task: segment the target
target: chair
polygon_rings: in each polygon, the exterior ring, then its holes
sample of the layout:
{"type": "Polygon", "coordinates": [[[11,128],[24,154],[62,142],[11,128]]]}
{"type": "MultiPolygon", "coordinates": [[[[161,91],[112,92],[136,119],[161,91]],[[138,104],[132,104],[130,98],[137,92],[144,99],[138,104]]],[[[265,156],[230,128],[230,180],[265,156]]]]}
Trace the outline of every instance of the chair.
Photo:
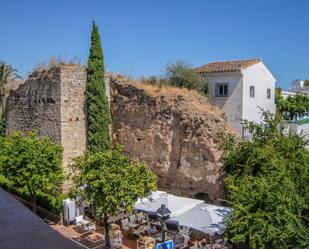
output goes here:
{"type": "Polygon", "coordinates": [[[129,235],[131,232],[131,228],[129,226],[129,222],[127,218],[120,221],[121,222],[121,226],[123,231],[125,235],[129,235]]]}
{"type": "Polygon", "coordinates": [[[179,228],[179,232],[182,234],[190,235],[190,228],[185,226],[181,226],[183,227],[179,228]]]}
{"type": "Polygon", "coordinates": [[[140,235],[145,233],[145,227],[146,226],[142,225],[140,226],[136,229],[133,229],[133,234],[138,237],[140,237],[140,235]]]}
{"type": "Polygon", "coordinates": [[[137,218],[138,222],[143,223],[147,222],[147,220],[142,212],[140,212],[137,214],[137,218]]]}
{"type": "Polygon", "coordinates": [[[111,223],[115,223],[117,221],[117,217],[115,216],[110,216],[108,220],[110,224],[111,223]]]}
{"type": "Polygon", "coordinates": [[[151,228],[149,224],[148,224],[144,226],[144,230],[148,235],[149,233],[149,231],[151,228]]]}
{"type": "Polygon", "coordinates": [[[129,228],[129,225],[128,227],[129,223],[128,219],[123,219],[122,221],[121,219],[121,224],[123,229],[126,230],[130,229],[129,228]]]}
{"type": "Polygon", "coordinates": [[[174,247],[175,249],[179,249],[186,248],[187,246],[187,244],[185,244],[185,240],[184,236],[180,235],[176,235],[173,240],[174,240],[174,247]]]}
{"type": "Polygon", "coordinates": [[[134,214],[128,217],[130,222],[133,223],[136,221],[136,216],[134,214]]]}
{"type": "Polygon", "coordinates": [[[158,233],[158,231],[156,227],[154,226],[152,227],[151,225],[147,224],[148,225],[144,226],[144,230],[146,231],[149,236],[153,236],[158,233]]]}
{"type": "Polygon", "coordinates": [[[117,213],[116,218],[116,222],[117,222],[125,218],[126,218],[124,214],[121,212],[119,213],[117,213]]]}
{"type": "Polygon", "coordinates": [[[84,219],[82,215],[78,216],[76,216],[75,219],[75,223],[77,227],[81,227],[84,228],[84,226],[88,225],[90,222],[84,219]]]}
{"type": "Polygon", "coordinates": [[[85,230],[90,231],[95,231],[96,229],[96,225],[94,221],[93,223],[89,223],[86,225],[85,226],[85,230]]]}

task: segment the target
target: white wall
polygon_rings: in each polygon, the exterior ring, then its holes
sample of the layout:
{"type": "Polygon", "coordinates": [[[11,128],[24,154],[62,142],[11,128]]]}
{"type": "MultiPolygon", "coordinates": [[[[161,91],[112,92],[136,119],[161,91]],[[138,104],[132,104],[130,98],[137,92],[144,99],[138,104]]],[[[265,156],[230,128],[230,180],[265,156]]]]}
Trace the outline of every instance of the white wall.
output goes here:
{"type": "Polygon", "coordinates": [[[240,125],[242,114],[242,75],[239,71],[239,73],[230,73],[218,74],[218,73],[210,75],[204,75],[205,78],[208,85],[209,93],[209,101],[210,103],[219,107],[226,112],[227,118],[230,126],[240,133],[241,131],[241,123],[240,125]],[[216,83],[229,83],[228,88],[228,97],[215,97],[215,87],[216,83]]]}
{"type": "Polygon", "coordinates": [[[247,68],[242,70],[243,76],[243,103],[242,118],[246,120],[252,121],[257,123],[261,123],[263,121],[261,116],[262,112],[259,108],[274,113],[276,109],[275,106],[275,86],[276,80],[270,72],[261,61],[247,68]],[[250,98],[250,85],[255,86],[255,98],[250,98]],[[267,88],[271,88],[271,98],[267,100],[267,88]]]}
{"type": "Polygon", "coordinates": [[[297,94],[294,92],[285,91],[281,91],[281,96],[285,99],[286,99],[290,96],[293,96],[297,94]]]}

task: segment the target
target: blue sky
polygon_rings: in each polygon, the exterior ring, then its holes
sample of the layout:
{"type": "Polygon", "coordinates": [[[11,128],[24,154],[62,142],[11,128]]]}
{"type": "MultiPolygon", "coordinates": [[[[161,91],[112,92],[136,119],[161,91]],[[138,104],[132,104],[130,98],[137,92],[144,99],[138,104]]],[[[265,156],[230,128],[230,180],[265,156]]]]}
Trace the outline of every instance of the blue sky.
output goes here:
{"type": "Polygon", "coordinates": [[[22,75],[26,76],[38,63],[48,61],[50,57],[61,57],[66,59],[77,58],[86,63],[90,43],[91,21],[95,20],[99,26],[103,45],[106,66],[108,71],[118,72],[129,76],[136,77],[161,74],[166,63],[178,59],[183,59],[196,66],[212,61],[253,58],[262,58],[264,62],[270,69],[276,78],[279,86],[288,87],[291,81],[296,78],[309,78],[309,1],[305,0],[221,0],[117,0],[1,0],[0,23],[1,27],[0,44],[0,59],[17,68],[22,75]]]}

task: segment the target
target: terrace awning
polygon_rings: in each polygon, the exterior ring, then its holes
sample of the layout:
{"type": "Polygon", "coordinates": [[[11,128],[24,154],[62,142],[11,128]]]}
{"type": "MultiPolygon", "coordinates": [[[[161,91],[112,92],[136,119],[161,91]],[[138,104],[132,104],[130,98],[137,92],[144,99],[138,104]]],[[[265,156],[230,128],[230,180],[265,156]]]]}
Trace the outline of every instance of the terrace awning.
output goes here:
{"type": "Polygon", "coordinates": [[[167,222],[177,223],[181,226],[191,227],[190,228],[210,235],[219,234],[223,234],[224,224],[224,218],[227,217],[231,210],[229,208],[223,207],[218,206],[205,203],[197,205],[191,209],[177,216],[170,218],[167,222]]]}
{"type": "Polygon", "coordinates": [[[154,212],[164,204],[172,213],[170,217],[166,222],[174,225],[177,224],[181,226],[185,226],[209,235],[219,234],[223,234],[224,224],[224,218],[228,216],[231,210],[230,208],[209,204],[203,201],[190,198],[180,197],[172,195],[162,191],[157,191],[152,193],[150,197],[139,200],[135,205],[135,209],[138,210],[150,213],[154,212]]]}
{"type": "Polygon", "coordinates": [[[173,217],[181,214],[191,209],[198,204],[203,203],[203,201],[190,198],[181,197],[172,195],[165,192],[159,191],[155,192],[153,192],[151,196],[147,198],[144,198],[136,203],[134,208],[141,211],[148,212],[156,212],[157,209],[161,207],[162,203],[163,204],[172,212],[170,216],[171,217],[173,217]]]}

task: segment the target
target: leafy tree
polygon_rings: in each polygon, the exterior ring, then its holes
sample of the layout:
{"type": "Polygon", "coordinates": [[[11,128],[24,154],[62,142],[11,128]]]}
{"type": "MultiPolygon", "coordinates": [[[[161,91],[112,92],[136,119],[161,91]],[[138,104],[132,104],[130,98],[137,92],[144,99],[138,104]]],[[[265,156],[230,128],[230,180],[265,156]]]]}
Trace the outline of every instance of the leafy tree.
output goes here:
{"type": "Polygon", "coordinates": [[[1,138],[0,143],[1,150],[0,153],[0,174],[7,178],[7,179],[13,183],[13,187],[20,188],[25,188],[30,194],[32,198],[33,211],[36,212],[36,199],[38,192],[43,192],[57,196],[61,191],[62,183],[64,179],[62,165],[61,167],[62,151],[62,146],[52,143],[47,137],[43,138],[39,138],[35,133],[29,131],[28,136],[23,136],[20,132],[16,132],[5,138],[1,138]]]}
{"type": "Polygon", "coordinates": [[[85,199],[92,202],[95,209],[97,217],[103,217],[105,228],[105,248],[110,248],[110,244],[109,235],[110,225],[108,221],[109,215],[115,214],[120,208],[124,208],[127,210],[131,210],[138,198],[146,196],[150,191],[156,189],[156,178],[154,174],[150,172],[148,168],[144,163],[136,161],[130,161],[127,157],[122,154],[120,149],[106,151],[88,154],[87,156],[78,158],[73,166],[73,172],[75,172],[75,176],[73,178],[77,186],[84,186],[76,191],[80,196],[84,196],[85,199]]]}
{"type": "Polygon", "coordinates": [[[262,126],[251,123],[245,123],[252,134],[252,139],[238,142],[229,140],[223,160],[225,170],[227,174],[225,181],[229,200],[233,208],[232,214],[227,221],[227,226],[226,230],[228,238],[234,243],[247,243],[253,248],[271,248],[275,249],[288,248],[309,248],[309,242],[309,153],[307,149],[308,141],[304,138],[292,133],[287,134],[282,128],[280,117],[264,112],[266,126],[262,126]]]}
{"type": "Polygon", "coordinates": [[[5,90],[6,86],[9,82],[21,77],[17,74],[17,70],[12,68],[12,66],[10,65],[5,64],[4,62],[0,61],[0,133],[1,135],[4,134],[4,115],[6,99],[5,90]]]}
{"type": "Polygon", "coordinates": [[[105,150],[110,149],[111,145],[109,127],[111,120],[109,109],[109,105],[108,98],[105,92],[105,87],[103,55],[102,50],[98,28],[94,22],[93,22],[91,38],[91,42],[90,53],[88,60],[86,94],[87,116],[87,122],[88,124],[87,131],[88,149],[94,152],[101,150],[105,150]]]}
{"type": "Polygon", "coordinates": [[[167,81],[170,85],[182,88],[186,88],[190,90],[194,89],[203,93],[203,94],[207,94],[207,86],[205,81],[203,77],[192,69],[191,65],[181,60],[179,60],[174,63],[169,63],[166,68],[166,77],[167,81]]]}
{"type": "Polygon", "coordinates": [[[304,86],[307,87],[309,86],[309,80],[305,80],[304,82],[304,86]]]}
{"type": "Polygon", "coordinates": [[[298,115],[302,115],[307,112],[309,112],[309,97],[303,94],[299,93],[294,96],[290,96],[286,99],[284,99],[281,95],[277,94],[276,97],[275,102],[276,100],[277,111],[282,115],[284,119],[288,120],[292,120],[298,115]]]}
{"type": "Polygon", "coordinates": [[[4,119],[0,119],[0,137],[6,136],[5,135],[5,124],[4,119]]]}

